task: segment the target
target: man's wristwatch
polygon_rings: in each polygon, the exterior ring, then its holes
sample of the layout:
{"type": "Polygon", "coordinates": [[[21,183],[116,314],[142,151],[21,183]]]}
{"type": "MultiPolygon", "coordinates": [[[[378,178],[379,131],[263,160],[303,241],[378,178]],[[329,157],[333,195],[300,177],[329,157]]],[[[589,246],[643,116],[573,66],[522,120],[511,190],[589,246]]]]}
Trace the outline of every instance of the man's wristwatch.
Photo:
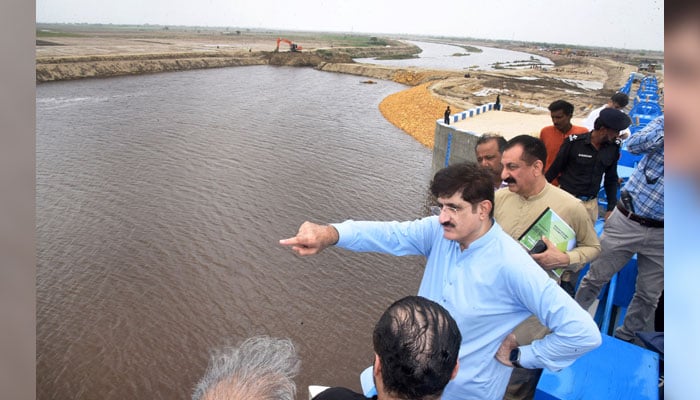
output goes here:
{"type": "Polygon", "coordinates": [[[510,351],[509,360],[512,363],[514,367],[519,368],[523,368],[521,364],[520,363],[520,355],[521,355],[519,347],[517,347],[510,351]]]}

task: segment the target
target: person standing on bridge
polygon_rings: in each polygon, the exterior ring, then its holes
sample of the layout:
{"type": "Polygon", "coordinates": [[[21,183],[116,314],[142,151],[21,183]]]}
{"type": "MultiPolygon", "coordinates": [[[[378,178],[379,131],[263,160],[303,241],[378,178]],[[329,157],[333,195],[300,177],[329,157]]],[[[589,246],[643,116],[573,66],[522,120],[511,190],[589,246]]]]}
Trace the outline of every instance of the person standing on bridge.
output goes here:
{"type": "MultiPolygon", "coordinates": [[[[546,173],[555,159],[564,140],[568,136],[574,134],[583,134],[588,132],[587,128],[580,126],[576,126],[571,123],[574,111],[574,105],[564,100],[555,100],[548,107],[553,125],[548,126],[541,129],[539,137],[545,145],[547,154],[546,163],[542,172],[546,173]]],[[[551,183],[558,187],[558,182],[555,178],[551,183]]]]}
{"type": "Polygon", "coordinates": [[[450,106],[448,105],[444,113],[444,123],[448,125],[450,124],[450,120],[449,119],[451,112],[450,106]]]}
{"type": "Polygon", "coordinates": [[[475,153],[478,164],[487,169],[493,173],[493,179],[494,191],[507,186],[501,177],[503,166],[501,163],[501,158],[507,142],[505,138],[497,134],[485,133],[478,138],[475,148],[475,153]]]}
{"type": "MultiPolygon", "coordinates": [[[[409,221],[348,221],[327,225],[304,222],[294,237],[279,241],[303,257],[316,254],[332,246],[358,252],[376,252],[395,255],[423,255],[427,260],[418,294],[442,305],[458,323],[462,337],[459,354],[459,369],[454,380],[448,383],[442,400],[481,399],[502,400],[513,368],[546,368],[556,371],[571,365],[576,359],[601,345],[601,337],[593,318],[553,281],[516,240],[509,236],[493,218],[494,193],[492,172],[474,163],[459,163],[448,166],[435,174],[429,189],[437,202],[436,215],[409,221]],[[520,323],[533,314],[547,327],[549,333],[533,343],[519,346],[511,332],[520,323]]],[[[580,203],[584,220],[590,223],[580,203]]]]}
{"type": "Polygon", "coordinates": [[[574,299],[585,309],[589,308],[596,299],[604,285],[637,254],[637,275],[634,295],[629,305],[622,325],[615,330],[614,336],[625,341],[634,341],[636,332],[651,330],[656,308],[664,286],[664,116],[662,115],[646,125],[643,130],[631,136],[628,140],[628,148],[634,154],[645,154],[622,189],[623,195],[610,216],[606,221],[601,239],[602,252],[599,258],[591,263],[589,271],[584,277],[574,299]]]}
{"type": "MultiPolygon", "coordinates": [[[[585,127],[590,131],[594,129],[594,124],[603,109],[610,108],[617,110],[623,111],[629,102],[629,98],[626,94],[621,92],[617,92],[611,96],[607,103],[602,106],[591,111],[587,118],[586,118],[582,124],[585,127]]],[[[622,139],[626,139],[630,133],[627,128],[622,135],[621,133],[622,139]]]]}
{"type": "MultiPolygon", "coordinates": [[[[600,253],[600,243],[591,220],[583,204],[569,193],[548,183],[543,172],[543,167],[546,162],[547,150],[541,140],[529,135],[520,135],[508,140],[501,158],[503,168],[501,177],[509,186],[495,191],[495,219],[504,232],[514,239],[521,237],[542,212],[551,207],[575,232],[576,242],[575,247],[568,251],[561,251],[544,236],[543,240],[547,246],[546,251],[530,255],[534,261],[556,282],[565,290],[559,290],[566,298],[573,299],[575,281],[572,276],[587,263],[595,259],[600,253]],[[558,278],[556,269],[564,269],[558,278]]],[[[510,400],[532,399],[542,370],[531,367],[527,369],[518,368],[513,371],[506,393],[505,399],[510,400]]],[[[514,333],[518,344],[538,343],[542,337],[547,337],[551,329],[543,318],[533,314],[515,328],[514,333]]],[[[548,295],[542,294],[541,300],[548,295]]]]}
{"type": "Polygon", "coordinates": [[[600,183],[604,177],[604,187],[608,203],[605,215],[606,220],[615,208],[617,200],[618,180],[617,168],[620,155],[620,143],[618,138],[631,123],[631,119],[623,112],[611,107],[602,110],[595,122],[594,129],[590,132],[585,134],[568,136],[562,145],[556,158],[547,171],[545,177],[550,182],[558,177],[561,188],[582,201],[594,224],[599,217],[598,202],[598,195],[600,188],[600,183]]]}

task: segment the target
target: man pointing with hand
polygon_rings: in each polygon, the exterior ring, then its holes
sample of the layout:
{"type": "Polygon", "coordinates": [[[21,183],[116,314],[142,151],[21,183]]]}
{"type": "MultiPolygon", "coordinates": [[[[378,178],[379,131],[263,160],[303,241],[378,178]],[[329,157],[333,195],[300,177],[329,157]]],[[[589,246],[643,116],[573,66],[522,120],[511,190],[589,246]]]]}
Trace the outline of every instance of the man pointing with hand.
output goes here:
{"type": "Polygon", "coordinates": [[[590,315],[581,308],[544,272],[519,243],[507,235],[493,219],[494,195],[492,177],[489,171],[471,163],[451,165],[437,172],[429,188],[436,199],[438,215],[406,222],[348,221],[339,224],[321,225],[304,222],[295,237],[280,240],[281,245],[288,246],[296,253],[303,256],[317,254],[331,245],[359,252],[378,252],[395,255],[424,255],[427,260],[418,294],[442,305],[458,322],[462,338],[459,355],[460,368],[455,379],[447,384],[442,399],[502,399],[512,367],[560,369],[566,367],[583,354],[599,346],[601,342],[600,334],[590,315]],[[552,331],[547,336],[526,346],[519,346],[510,334],[516,326],[533,313],[552,331]]]}

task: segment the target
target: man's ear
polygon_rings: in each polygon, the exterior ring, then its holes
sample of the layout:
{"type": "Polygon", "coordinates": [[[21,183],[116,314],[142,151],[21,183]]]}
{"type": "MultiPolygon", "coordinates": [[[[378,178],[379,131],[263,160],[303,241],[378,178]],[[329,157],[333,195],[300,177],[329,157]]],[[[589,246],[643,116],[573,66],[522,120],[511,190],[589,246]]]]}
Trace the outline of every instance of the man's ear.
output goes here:
{"type": "Polygon", "coordinates": [[[381,371],[381,364],[379,356],[375,353],[375,356],[373,368],[373,373],[374,377],[378,379],[381,371]]]}
{"type": "Polygon", "coordinates": [[[533,164],[534,169],[535,173],[535,176],[543,175],[544,173],[544,164],[541,160],[537,159],[533,164]]]}
{"type": "Polygon", "coordinates": [[[479,203],[480,212],[481,211],[484,213],[482,214],[485,218],[489,218],[490,213],[493,207],[493,205],[491,201],[487,200],[484,200],[479,203]]]}
{"type": "Polygon", "coordinates": [[[455,367],[453,370],[450,380],[454,380],[457,375],[459,368],[459,360],[457,360],[455,367]]]}

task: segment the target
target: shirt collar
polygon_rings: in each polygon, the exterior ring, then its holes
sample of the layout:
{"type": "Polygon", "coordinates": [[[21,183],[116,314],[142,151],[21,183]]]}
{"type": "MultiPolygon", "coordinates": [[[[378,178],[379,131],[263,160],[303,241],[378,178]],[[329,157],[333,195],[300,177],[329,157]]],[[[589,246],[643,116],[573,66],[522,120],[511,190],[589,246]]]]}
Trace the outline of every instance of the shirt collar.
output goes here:
{"type": "Polygon", "coordinates": [[[535,201],[543,197],[549,191],[551,187],[554,187],[548,182],[547,182],[542,190],[538,193],[527,198],[523,197],[525,196],[518,195],[518,197],[524,201],[535,201]]]}
{"type": "Polygon", "coordinates": [[[471,243],[468,248],[463,251],[463,254],[482,248],[489,246],[492,241],[498,236],[502,229],[495,220],[494,218],[491,218],[492,225],[488,231],[483,235],[471,243]]]}

